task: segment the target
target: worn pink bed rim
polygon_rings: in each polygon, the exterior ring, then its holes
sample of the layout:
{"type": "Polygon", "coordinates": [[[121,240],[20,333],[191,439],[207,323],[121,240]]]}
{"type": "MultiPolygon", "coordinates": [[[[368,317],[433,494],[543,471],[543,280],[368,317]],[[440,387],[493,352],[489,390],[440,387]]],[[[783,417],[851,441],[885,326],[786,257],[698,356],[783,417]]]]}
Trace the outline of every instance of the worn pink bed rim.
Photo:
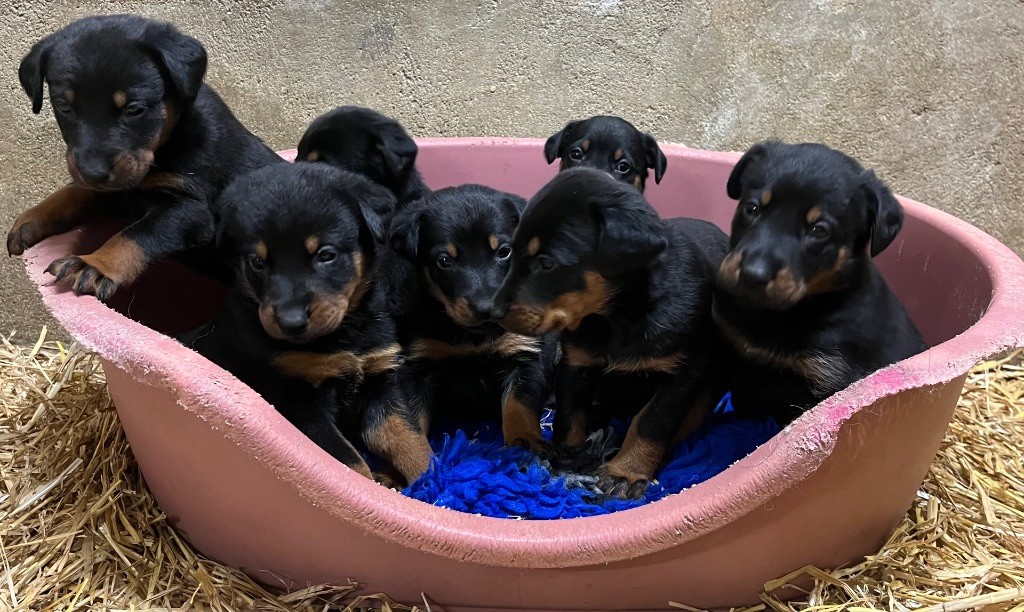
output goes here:
{"type": "MultiPolygon", "coordinates": [[[[942,322],[930,323],[929,308],[939,308],[943,288],[908,272],[893,283],[929,341],[943,341],[926,352],[878,372],[830,398],[727,471],[680,494],[640,508],[604,516],[558,521],[516,521],[473,516],[430,506],[381,487],[333,461],[294,429],[257,395],[232,376],[166,336],[120,314],[90,297],[78,297],[52,285],[43,270],[53,259],[77,248],[88,231],[80,230],[46,240],[25,254],[27,271],[58,321],[83,345],[103,357],[117,408],[135,401],[130,380],[172,395],[177,405],[253,460],[254,469],[271,474],[279,485],[323,513],[373,536],[365,544],[384,540],[402,548],[464,563],[511,568],[579,568],[645,557],[656,560],[685,543],[706,536],[758,509],[769,508],[775,499],[816,472],[831,455],[845,425],[865,407],[900,401],[903,392],[944,397],[960,388],[963,375],[979,360],[1024,343],[1024,263],[1006,247],[973,226],[918,202],[900,198],[908,213],[906,253],[900,239],[879,259],[884,271],[886,258],[909,258],[925,244],[941,251],[944,239],[965,249],[922,265],[964,265],[963,276],[990,287],[990,299],[964,297],[948,291],[946,300],[966,299],[970,304],[943,307],[942,322]],[[941,331],[952,325],[966,328],[956,336],[941,331]]],[[[420,168],[431,187],[477,181],[529,196],[555,172],[543,163],[540,139],[421,139],[420,168]]],[[[687,213],[726,225],[733,209],[724,194],[724,179],[737,154],[696,151],[681,146],[665,145],[669,163],[665,181],[647,191],[651,201],[665,216],[687,213]]],[[[183,505],[182,476],[167,481],[144,462],[143,436],[131,437],[138,418],[122,414],[134,452],[162,504],[181,515],[181,528],[199,547],[230,562],[262,560],[259,552],[195,521],[183,505]]],[[[292,570],[286,578],[303,582],[331,575],[327,572],[292,570]]],[[[730,605],[719,595],[695,593],[693,601],[708,605],[730,605]]],[[[739,604],[750,598],[749,585],[728,585],[739,604]]],[[[388,579],[352,575],[386,590],[388,579]]],[[[247,567],[252,572],[270,568],[278,574],[288,568],[247,567]]]]}

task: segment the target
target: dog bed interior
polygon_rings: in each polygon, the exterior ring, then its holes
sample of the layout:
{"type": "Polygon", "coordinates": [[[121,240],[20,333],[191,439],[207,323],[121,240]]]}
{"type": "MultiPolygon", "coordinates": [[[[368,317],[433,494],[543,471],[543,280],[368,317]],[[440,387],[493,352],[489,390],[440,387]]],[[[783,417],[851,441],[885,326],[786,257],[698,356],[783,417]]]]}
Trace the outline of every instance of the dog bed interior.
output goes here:
{"type": "MultiPolygon", "coordinates": [[[[621,499],[604,495],[596,488],[596,478],[584,469],[558,471],[528,450],[504,446],[499,423],[483,422],[472,428],[458,427],[451,433],[432,433],[431,442],[436,454],[427,472],[402,492],[407,496],[442,507],[491,517],[519,519],[551,519],[583,517],[619,511],[653,502],[711,478],[748,454],[780,430],[770,418],[761,421],[739,418],[733,414],[726,397],[699,431],[673,446],[670,458],[640,499],[621,499]]],[[[625,422],[615,422],[608,428],[592,433],[584,447],[588,463],[594,466],[617,450],[625,431],[625,422]]],[[[553,412],[548,408],[542,418],[542,434],[550,441],[553,412]]]]}

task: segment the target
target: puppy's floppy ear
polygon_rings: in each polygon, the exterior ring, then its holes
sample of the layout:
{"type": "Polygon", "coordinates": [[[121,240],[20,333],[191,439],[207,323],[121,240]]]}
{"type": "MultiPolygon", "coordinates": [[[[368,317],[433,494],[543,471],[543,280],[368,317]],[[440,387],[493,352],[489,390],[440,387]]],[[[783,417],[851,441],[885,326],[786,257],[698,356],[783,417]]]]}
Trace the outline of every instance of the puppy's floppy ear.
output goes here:
{"type": "Polygon", "coordinates": [[[179,96],[190,103],[195,99],[201,87],[207,66],[207,53],[199,41],[180,32],[169,24],[162,23],[149,26],[143,36],[142,43],[155,57],[166,77],[174,87],[179,96]]]}
{"type": "Polygon", "coordinates": [[[524,210],[526,206],[526,201],[524,198],[510,194],[505,194],[502,200],[502,205],[513,220],[513,224],[517,225],[521,219],[524,210]]]}
{"type": "Polygon", "coordinates": [[[55,33],[44,38],[35,44],[30,51],[22,60],[19,67],[19,80],[25,92],[32,101],[32,111],[36,114],[40,113],[42,107],[45,76],[50,52],[53,46],[55,33]]]}
{"type": "Polygon", "coordinates": [[[393,194],[383,187],[366,181],[367,185],[360,196],[358,203],[359,210],[367,230],[375,243],[380,244],[384,242],[387,230],[388,219],[392,216],[397,206],[397,202],[393,194]]]}
{"type": "Polygon", "coordinates": [[[417,156],[418,148],[414,141],[400,128],[394,129],[385,129],[380,134],[378,145],[389,173],[392,178],[397,180],[405,176],[414,165],[417,156]]]}
{"type": "Polygon", "coordinates": [[[237,209],[233,201],[224,199],[222,195],[222,201],[219,208],[219,217],[216,221],[214,243],[216,248],[223,253],[228,253],[235,249],[233,228],[236,222],[235,217],[237,213],[237,209]]]}
{"type": "Polygon", "coordinates": [[[655,183],[659,183],[665,172],[667,165],[667,159],[653,136],[647,133],[642,133],[642,139],[644,146],[647,167],[654,170],[655,183]]]}
{"type": "Polygon", "coordinates": [[[570,121],[563,129],[550,136],[546,142],[544,148],[544,152],[546,160],[550,164],[563,155],[565,146],[568,144],[565,140],[566,135],[574,129],[581,121],[570,121]]]}
{"type": "Polygon", "coordinates": [[[861,188],[864,192],[867,204],[870,234],[870,255],[875,257],[891,244],[902,227],[904,218],[903,209],[889,188],[870,170],[865,170],[861,176],[861,188]]]}
{"type": "Polygon", "coordinates": [[[595,193],[596,197],[592,204],[595,217],[599,225],[599,232],[597,254],[599,272],[606,276],[621,274],[642,267],[668,247],[668,242],[662,221],[640,193],[627,185],[616,182],[603,188],[605,194],[595,193]]]}
{"type": "Polygon", "coordinates": [[[391,219],[388,235],[388,242],[391,248],[399,255],[411,261],[416,260],[419,242],[419,228],[423,208],[420,201],[407,206],[391,219]]]}
{"type": "Polygon", "coordinates": [[[753,162],[761,161],[767,152],[767,148],[765,143],[758,143],[749,149],[740,159],[734,167],[728,179],[727,186],[727,193],[730,199],[737,200],[742,196],[742,184],[743,176],[753,162]]]}

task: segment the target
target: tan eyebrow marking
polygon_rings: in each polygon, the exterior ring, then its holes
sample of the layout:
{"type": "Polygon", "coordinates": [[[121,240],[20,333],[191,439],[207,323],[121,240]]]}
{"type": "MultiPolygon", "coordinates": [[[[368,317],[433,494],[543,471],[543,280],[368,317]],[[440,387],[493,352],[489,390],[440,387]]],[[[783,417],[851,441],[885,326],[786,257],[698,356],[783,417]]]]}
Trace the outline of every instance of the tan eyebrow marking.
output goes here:
{"type": "Polygon", "coordinates": [[[532,256],[536,254],[539,250],[540,246],[540,242],[539,237],[535,236],[528,242],[527,247],[527,251],[528,255],[532,256]]]}

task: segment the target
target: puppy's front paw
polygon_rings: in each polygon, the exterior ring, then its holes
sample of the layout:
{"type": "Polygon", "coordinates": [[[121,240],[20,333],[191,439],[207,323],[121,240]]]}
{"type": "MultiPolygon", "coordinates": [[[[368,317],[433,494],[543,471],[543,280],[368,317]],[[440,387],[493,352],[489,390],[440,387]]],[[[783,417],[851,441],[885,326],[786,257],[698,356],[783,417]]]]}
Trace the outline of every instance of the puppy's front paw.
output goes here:
{"type": "Polygon", "coordinates": [[[598,478],[597,487],[607,495],[634,500],[642,498],[646,491],[650,479],[644,475],[620,473],[613,467],[607,464],[598,469],[596,474],[598,478]]]}
{"type": "Polygon", "coordinates": [[[20,256],[28,249],[47,237],[41,227],[36,223],[32,221],[23,221],[18,218],[13,226],[7,235],[7,246],[8,254],[12,256],[20,256]]]}
{"type": "Polygon", "coordinates": [[[374,481],[387,488],[399,491],[403,488],[393,475],[382,472],[374,472],[372,475],[374,481]]]}
{"type": "Polygon", "coordinates": [[[46,272],[54,276],[57,283],[67,284],[76,295],[92,295],[103,301],[108,300],[117,290],[119,286],[117,282],[107,276],[100,270],[78,256],[70,255],[54,260],[47,268],[46,272]]]}

